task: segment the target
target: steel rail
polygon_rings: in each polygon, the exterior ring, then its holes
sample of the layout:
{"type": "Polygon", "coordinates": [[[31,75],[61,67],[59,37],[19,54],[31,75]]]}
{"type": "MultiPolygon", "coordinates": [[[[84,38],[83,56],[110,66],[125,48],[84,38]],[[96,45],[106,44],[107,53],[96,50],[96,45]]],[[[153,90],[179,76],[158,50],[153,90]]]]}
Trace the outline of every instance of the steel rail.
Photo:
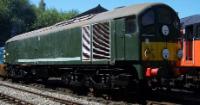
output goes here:
{"type": "Polygon", "coordinates": [[[21,91],[29,93],[43,97],[51,100],[65,105],[82,105],[82,104],[77,102],[73,102],[69,100],[64,99],[60,99],[60,98],[47,95],[41,93],[35,92],[28,90],[15,87],[9,85],[3,84],[0,83],[0,86],[2,86],[10,88],[21,91]]]}
{"type": "Polygon", "coordinates": [[[17,105],[35,105],[29,102],[15,97],[2,93],[0,93],[0,100],[2,100],[7,103],[17,105]]]}

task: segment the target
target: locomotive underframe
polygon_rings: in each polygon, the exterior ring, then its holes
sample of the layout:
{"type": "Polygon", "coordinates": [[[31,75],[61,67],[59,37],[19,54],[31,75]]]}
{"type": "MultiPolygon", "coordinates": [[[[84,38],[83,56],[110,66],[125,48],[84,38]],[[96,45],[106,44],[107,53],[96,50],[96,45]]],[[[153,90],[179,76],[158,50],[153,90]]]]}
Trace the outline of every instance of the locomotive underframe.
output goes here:
{"type": "Polygon", "coordinates": [[[179,73],[176,73],[181,75],[178,75],[176,79],[174,80],[174,84],[171,85],[176,88],[177,88],[181,89],[179,88],[191,90],[195,90],[199,91],[200,85],[200,69],[199,67],[193,68],[195,67],[182,67],[177,69],[179,69],[177,72],[179,73]]]}
{"type": "Polygon", "coordinates": [[[115,66],[107,65],[38,65],[23,65],[25,66],[19,65],[9,65],[8,68],[8,77],[10,77],[14,79],[15,80],[21,80],[19,79],[26,80],[37,80],[39,79],[46,80],[51,77],[56,77],[61,79],[64,84],[69,86],[76,87],[80,87],[85,86],[83,87],[98,89],[127,89],[134,90],[134,88],[137,88],[138,78],[136,70],[132,65],[125,65],[121,66],[120,64],[119,66],[113,65],[115,66]]]}

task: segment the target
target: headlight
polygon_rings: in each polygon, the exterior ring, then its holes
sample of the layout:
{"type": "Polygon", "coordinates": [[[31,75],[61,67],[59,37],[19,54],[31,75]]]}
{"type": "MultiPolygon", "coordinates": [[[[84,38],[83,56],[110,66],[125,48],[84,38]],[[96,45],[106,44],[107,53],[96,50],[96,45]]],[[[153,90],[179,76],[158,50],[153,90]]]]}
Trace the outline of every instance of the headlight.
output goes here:
{"type": "Polygon", "coordinates": [[[167,60],[168,59],[170,54],[169,55],[169,50],[167,49],[163,49],[162,53],[163,59],[167,60]]]}
{"type": "Polygon", "coordinates": [[[183,54],[183,50],[181,49],[179,49],[177,53],[177,56],[180,60],[182,58],[183,54]]]}
{"type": "Polygon", "coordinates": [[[164,36],[168,36],[170,32],[169,27],[167,25],[163,25],[161,31],[162,29],[162,33],[164,36]]]}

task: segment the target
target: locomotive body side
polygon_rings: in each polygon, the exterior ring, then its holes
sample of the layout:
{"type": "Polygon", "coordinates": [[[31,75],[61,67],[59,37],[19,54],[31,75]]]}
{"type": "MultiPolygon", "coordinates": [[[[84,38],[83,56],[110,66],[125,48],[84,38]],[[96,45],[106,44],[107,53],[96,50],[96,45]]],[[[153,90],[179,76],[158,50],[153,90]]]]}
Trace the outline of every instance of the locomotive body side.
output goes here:
{"type": "Polygon", "coordinates": [[[80,64],[81,62],[81,33],[80,28],[76,28],[72,29],[62,30],[59,31],[46,34],[42,35],[43,36],[34,37],[27,39],[16,41],[11,42],[6,45],[7,51],[10,55],[7,58],[8,63],[19,65],[25,64],[28,65],[53,65],[76,64],[80,64]]]}
{"type": "Polygon", "coordinates": [[[65,22],[61,23],[42,29],[16,36],[10,39],[6,43],[6,62],[8,65],[8,73],[10,77],[19,78],[41,78],[46,79],[49,77],[61,77],[66,84],[71,85],[92,87],[99,88],[127,88],[132,89],[136,88],[137,81],[142,80],[151,79],[155,77],[169,77],[173,76],[173,72],[170,68],[175,65],[178,59],[177,54],[178,48],[176,45],[176,40],[179,28],[179,20],[175,11],[166,5],[158,3],[149,3],[145,4],[135,5],[128,7],[122,8],[109,12],[102,13],[89,17],[83,21],[77,20],[78,22],[71,23],[65,22]]]}

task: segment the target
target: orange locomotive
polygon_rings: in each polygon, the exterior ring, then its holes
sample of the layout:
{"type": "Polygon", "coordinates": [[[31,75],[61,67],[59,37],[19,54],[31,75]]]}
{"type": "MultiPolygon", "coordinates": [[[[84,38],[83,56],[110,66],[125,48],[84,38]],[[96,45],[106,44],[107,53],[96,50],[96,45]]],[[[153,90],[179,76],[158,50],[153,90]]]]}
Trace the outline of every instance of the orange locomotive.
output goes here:
{"type": "Polygon", "coordinates": [[[188,26],[186,26],[185,31],[186,31],[185,35],[183,39],[183,56],[181,61],[180,66],[187,67],[196,67],[200,69],[200,22],[199,24],[195,24],[188,26]],[[199,30],[196,30],[197,29],[199,30]]]}
{"type": "MultiPolygon", "coordinates": [[[[186,27],[182,30],[183,34],[181,37],[182,37],[178,44],[178,45],[182,46],[182,58],[180,62],[178,64],[178,69],[177,73],[180,74],[176,86],[178,83],[179,87],[182,87],[190,89],[195,89],[199,90],[200,88],[200,22],[198,23],[194,23],[184,26],[186,27]]],[[[200,21],[200,18],[199,19],[200,21]]]]}

